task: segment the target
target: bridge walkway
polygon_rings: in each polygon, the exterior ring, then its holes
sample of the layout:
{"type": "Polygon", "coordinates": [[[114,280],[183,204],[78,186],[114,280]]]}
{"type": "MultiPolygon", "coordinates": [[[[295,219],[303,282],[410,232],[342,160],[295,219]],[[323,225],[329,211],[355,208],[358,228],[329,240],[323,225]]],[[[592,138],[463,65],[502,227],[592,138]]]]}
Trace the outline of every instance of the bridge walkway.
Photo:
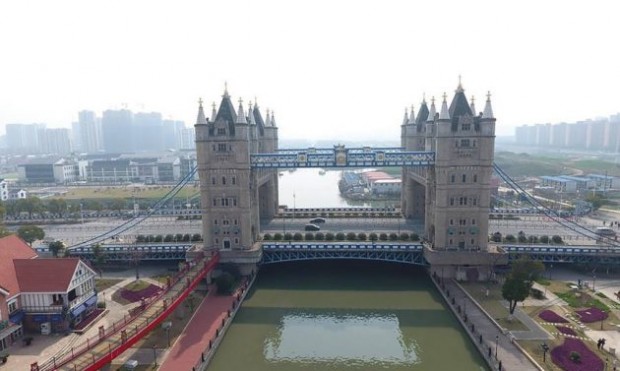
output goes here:
{"type": "Polygon", "coordinates": [[[442,280],[438,278],[433,281],[448,304],[453,309],[459,320],[465,327],[467,332],[493,370],[499,370],[499,365],[501,360],[501,370],[510,371],[540,370],[542,369],[520,350],[509,332],[503,332],[467,294],[460,286],[450,280],[442,280]],[[474,331],[471,330],[474,325],[474,331]]]}
{"type": "Polygon", "coordinates": [[[219,261],[219,254],[211,257],[199,259],[190,263],[188,268],[172,282],[170,287],[148,304],[142,312],[135,317],[128,317],[116,323],[111,328],[105,329],[109,332],[101,331],[98,338],[93,339],[73,348],[64,354],[57,355],[35,370],[97,370],[109,363],[142,338],[163,321],[189,294],[195,288],[202,278],[216,266],[219,261]]]}

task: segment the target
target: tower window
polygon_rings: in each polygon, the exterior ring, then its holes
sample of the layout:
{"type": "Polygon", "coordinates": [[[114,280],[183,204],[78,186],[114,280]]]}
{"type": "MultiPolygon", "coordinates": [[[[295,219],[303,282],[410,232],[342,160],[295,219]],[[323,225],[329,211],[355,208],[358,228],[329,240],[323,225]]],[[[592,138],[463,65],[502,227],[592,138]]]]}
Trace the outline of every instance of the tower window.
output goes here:
{"type": "Polygon", "coordinates": [[[473,182],[476,183],[477,183],[477,174],[474,174],[473,177],[473,182]]]}
{"type": "Polygon", "coordinates": [[[450,219],[450,225],[453,225],[453,221],[454,223],[453,219],[450,219]]]}
{"type": "Polygon", "coordinates": [[[472,203],[475,207],[477,204],[477,200],[474,196],[474,198],[472,198],[472,203]]]}
{"type": "Polygon", "coordinates": [[[218,128],[217,131],[217,135],[220,136],[226,135],[226,131],[225,128],[218,128]]]}
{"type": "Polygon", "coordinates": [[[236,178],[234,175],[232,178],[232,184],[235,185],[236,183],[236,178]]]}
{"type": "Polygon", "coordinates": [[[472,219],[471,222],[472,225],[476,225],[476,220],[474,219],[472,219]]]}
{"type": "Polygon", "coordinates": [[[212,185],[216,185],[216,178],[214,177],[212,177],[212,185]]]}
{"type": "Polygon", "coordinates": [[[454,206],[454,198],[450,198],[450,206],[454,206]]]}
{"type": "Polygon", "coordinates": [[[234,219],[234,225],[237,225],[238,224],[238,220],[236,219],[234,219]]]}
{"type": "Polygon", "coordinates": [[[225,185],[226,185],[226,177],[222,177],[222,184],[225,185]]]}
{"type": "Polygon", "coordinates": [[[462,177],[462,182],[465,183],[466,181],[466,174],[463,174],[462,177]]]}
{"type": "Polygon", "coordinates": [[[218,146],[218,152],[226,152],[227,150],[227,145],[224,143],[219,143],[218,146]]]}
{"type": "Polygon", "coordinates": [[[212,201],[212,206],[215,206],[213,207],[217,206],[217,200],[215,197],[212,201]]]}
{"type": "Polygon", "coordinates": [[[460,146],[463,147],[470,147],[470,140],[468,139],[461,139],[460,146]]]}
{"type": "Polygon", "coordinates": [[[237,202],[236,198],[232,198],[232,202],[233,206],[237,206],[237,202]]]}
{"type": "Polygon", "coordinates": [[[462,124],[462,130],[465,131],[469,131],[471,128],[471,124],[462,124]]]}
{"type": "Polygon", "coordinates": [[[214,225],[217,225],[218,223],[217,219],[214,219],[214,225]]]}
{"type": "Polygon", "coordinates": [[[454,183],[455,181],[455,175],[453,175],[455,174],[451,175],[451,183],[454,183]]]}
{"type": "Polygon", "coordinates": [[[235,244],[239,244],[239,239],[237,238],[235,238],[234,242],[235,240],[235,244]]]}

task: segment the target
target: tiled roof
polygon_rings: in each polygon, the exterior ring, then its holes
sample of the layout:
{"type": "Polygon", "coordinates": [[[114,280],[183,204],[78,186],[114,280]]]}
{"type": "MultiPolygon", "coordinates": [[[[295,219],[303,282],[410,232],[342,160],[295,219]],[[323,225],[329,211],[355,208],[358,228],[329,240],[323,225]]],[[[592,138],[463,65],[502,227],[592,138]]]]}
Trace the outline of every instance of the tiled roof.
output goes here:
{"type": "Polygon", "coordinates": [[[40,258],[31,260],[23,259],[17,259],[13,261],[21,292],[65,292],[69,287],[75,271],[80,261],[80,258],[40,258]]]}
{"type": "Polygon", "coordinates": [[[20,292],[20,290],[13,263],[13,259],[31,259],[37,257],[37,253],[16,235],[10,235],[0,239],[0,286],[9,292],[9,296],[12,296],[20,292]]]}

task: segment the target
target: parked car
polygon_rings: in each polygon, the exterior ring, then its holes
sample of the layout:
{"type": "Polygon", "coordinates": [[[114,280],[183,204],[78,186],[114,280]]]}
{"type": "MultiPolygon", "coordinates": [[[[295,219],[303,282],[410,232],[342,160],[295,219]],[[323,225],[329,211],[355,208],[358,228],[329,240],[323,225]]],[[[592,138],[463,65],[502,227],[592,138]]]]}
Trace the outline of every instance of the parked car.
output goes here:
{"type": "Polygon", "coordinates": [[[321,227],[315,224],[309,223],[310,224],[306,224],[304,229],[306,230],[304,231],[319,231],[321,227]]]}
{"type": "Polygon", "coordinates": [[[323,218],[320,217],[312,219],[310,221],[311,224],[322,224],[326,222],[327,221],[323,218]]]}

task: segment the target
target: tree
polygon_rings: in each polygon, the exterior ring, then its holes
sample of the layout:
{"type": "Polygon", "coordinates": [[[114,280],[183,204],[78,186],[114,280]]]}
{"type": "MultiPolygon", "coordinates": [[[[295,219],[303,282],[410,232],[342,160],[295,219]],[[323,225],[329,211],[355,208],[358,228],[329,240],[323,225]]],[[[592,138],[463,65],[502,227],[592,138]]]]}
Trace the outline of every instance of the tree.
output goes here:
{"type": "Polygon", "coordinates": [[[44,210],[44,208],[43,204],[39,198],[37,197],[27,197],[29,198],[17,200],[20,204],[20,200],[24,211],[28,212],[30,218],[32,218],[33,214],[35,213],[39,213],[44,210]]]}
{"type": "Polygon", "coordinates": [[[45,232],[40,227],[33,225],[25,225],[18,228],[17,232],[18,236],[25,241],[30,245],[36,240],[42,240],[45,236],[45,232]]]}
{"type": "Polygon", "coordinates": [[[63,242],[58,240],[56,241],[50,242],[48,246],[54,257],[58,257],[60,252],[63,250],[64,250],[65,246],[63,242]]]}
{"type": "Polygon", "coordinates": [[[555,244],[563,244],[563,240],[562,240],[561,236],[557,235],[553,235],[552,238],[552,242],[555,244]]]}
{"type": "Polygon", "coordinates": [[[53,199],[48,202],[47,207],[49,212],[56,216],[56,215],[62,217],[64,213],[67,209],[67,204],[65,200],[63,199],[53,199]]]}
{"type": "Polygon", "coordinates": [[[496,242],[501,242],[502,240],[502,234],[500,232],[496,232],[492,234],[491,241],[496,242]]]}
{"type": "Polygon", "coordinates": [[[126,204],[125,200],[117,198],[112,200],[109,206],[111,210],[116,211],[119,213],[124,209],[126,204]]]}
{"type": "Polygon", "coordinates": [[[95,265],[100,268],[106,261],[102,246],[99,244],[95,244],[92,249],[93,249],[93,255],[95,259],[95,265]]]}
{"type": "Polygon", "coordinates": [[[215,282],[217,287],[218,294],[228,295],[228,294],[232,293],[235,283],[235,278],[231,273],[227,272],[222,272],[219,276],[215,278],[215,282]]]}
{"type": "Polygon", "coordinates": [[[528,258],[522,258],[512,263],[511,271],[508,275],[502,287],[502,297],[509,302],[509,312],[512,316],[518,302],[524,301],[528,296],[532,287],[534,280],[539,277],[544,270],[544,266],[542,262],[538,261],[534,261],[528,258]]]}

